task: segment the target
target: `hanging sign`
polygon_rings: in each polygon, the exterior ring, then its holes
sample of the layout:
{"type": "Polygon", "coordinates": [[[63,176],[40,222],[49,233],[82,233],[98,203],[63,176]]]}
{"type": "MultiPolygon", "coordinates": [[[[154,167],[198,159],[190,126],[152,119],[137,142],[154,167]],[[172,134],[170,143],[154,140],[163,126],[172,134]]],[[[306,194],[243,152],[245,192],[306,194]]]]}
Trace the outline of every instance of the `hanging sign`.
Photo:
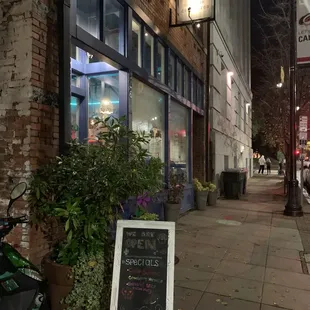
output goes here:
{"type": "Polygon", "coordinates": [[[310,0],[297,0],[297,64],[301,65],[304,64],[310,64],[310,0]]]}
{"type": "Polygon", "coordinates": [[[204,21],[210,19],[214,19],[215,12],[214,11],[214,0],[178,0],[177,3],[177,22],[179,23],[183,23],[195,21],[204,21]]]}
{"type": "Polygon", "coordinates": [[[117,229],[113,273],[112,292],[111,299],[110,310],[173,310],[174,290],[174,270],[175,226],[175,222],[161,222],[128,220],[130,221],[120,220],[117,224],[117,229]]]}

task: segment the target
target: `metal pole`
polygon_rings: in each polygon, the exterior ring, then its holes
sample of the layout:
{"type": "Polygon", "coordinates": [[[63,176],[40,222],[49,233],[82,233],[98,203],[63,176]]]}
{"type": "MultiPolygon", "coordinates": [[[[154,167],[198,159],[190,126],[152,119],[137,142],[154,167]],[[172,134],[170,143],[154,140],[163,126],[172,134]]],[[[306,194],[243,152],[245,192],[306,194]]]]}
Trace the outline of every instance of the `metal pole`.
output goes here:
{"type": "Polygon", "coordinates": [[[290,158],[289,165],[290,163],[290,179],[288,185],[288,200],[284,211],[284,215],[293,217],[302,216],[303,214],[302,208],[299,199],[298,191],[299,191],[298,181],[296,178],[296,160],[295,156],[296,140],[296,130],[295,126],[296,118],[296,71],[297,67],[296,60],[297,55],[296,50],[297,46],[296,37],[296,0],[291,0],[291,18],[290,23],[291,33],[290,56],[290,144],[289,148],[290,158]]]}
{"type": "Polygon", "coordinates": [[[303,194],[304,182],[304,178],[303,174],[304,170],[304,154],[303,156],[304,150],[302,146],[301,153],[301,167],[300,174],[301,172],[300,178],[301,186],[300,184],[301,189],[300,202],[301,206],[303,206],[303,194]]]}

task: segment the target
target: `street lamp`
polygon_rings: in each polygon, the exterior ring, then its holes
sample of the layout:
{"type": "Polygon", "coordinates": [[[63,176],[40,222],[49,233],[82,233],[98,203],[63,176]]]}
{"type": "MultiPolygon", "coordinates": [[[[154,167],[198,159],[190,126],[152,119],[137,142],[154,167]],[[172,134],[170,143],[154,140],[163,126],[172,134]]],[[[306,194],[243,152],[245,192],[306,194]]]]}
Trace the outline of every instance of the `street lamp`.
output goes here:
{"type": "Polygon", "coordinates": [[[299,200],[299,190],[298,181],[296,177],[296,160],[295,156],[296,140],[296,130],[295,126],[296,118],[296,71],[297,67],[296,60],[297,56],[296,49],[296,42],[297,44],[296,35],[296,0],[291,0],[291,15],[290,19],[291,27],[290,60],[290,134],[289,157],[289,171],[290,177],[288,183],[288,200],[285,206],[284,215],[289,216],[298,217],[303,215],[302,207],[299,200]]]}

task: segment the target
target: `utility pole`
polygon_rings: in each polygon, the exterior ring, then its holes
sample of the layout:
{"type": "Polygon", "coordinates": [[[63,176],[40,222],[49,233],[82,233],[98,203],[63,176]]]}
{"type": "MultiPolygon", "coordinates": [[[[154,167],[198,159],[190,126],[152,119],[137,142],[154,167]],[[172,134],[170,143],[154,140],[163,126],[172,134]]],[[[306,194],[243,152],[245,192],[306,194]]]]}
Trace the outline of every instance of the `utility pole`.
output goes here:
{"type": "Polygon", "coordinates": [[[284,211],[284,215],[289,216],[298,217],[303,215],[303,211],[299,199],[299,190],[298,181],[296,177],[296,160],[295,156],[296,140],[296,98],[297,94],[296,89],[297,85],[296,80],[297,62],[296,64],[297,58],[296,17],[296,0],[291,0],[291,10],[290,25],[291,33],[290,56],[290,140],[289,151],[290,155],[289,159],[290,169],[290,176],[288,184],[288,200],[284,211]]]}

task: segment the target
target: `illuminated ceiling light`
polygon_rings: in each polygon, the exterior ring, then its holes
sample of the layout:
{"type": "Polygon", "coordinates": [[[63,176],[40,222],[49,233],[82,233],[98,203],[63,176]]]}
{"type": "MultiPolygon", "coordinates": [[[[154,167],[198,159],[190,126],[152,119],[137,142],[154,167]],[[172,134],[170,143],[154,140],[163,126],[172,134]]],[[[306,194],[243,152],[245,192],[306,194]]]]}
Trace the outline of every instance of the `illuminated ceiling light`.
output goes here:
{"type": "Polygon", "coordinates": [[[148,33],[145,33],[146,38],[148,35],[148,33]]]}
{"type": "Polygon", "coordinates": [[[282,88],[283,84],[281,83],[279,83],[275,86],[277,86],[277,88],[282,88]]]}
{"type": "Polygon", "coordinates": [[[200,22],[199,24],[198,22],[196,25],[196,29],[197,27],[199,29],[201,26],[200,22]]]}
{"type": "Polygon", "coordinates": [[[109,100],[103,99],[101,102],[100,109],[100,113],[104,115],[109,115],[113,114],[113,105],[109,100]]]}
{"type": "Polygon", "coordinates": [[[301,109],[300,108],[298,105],[296,108],[297,111],[301,109]]]}

